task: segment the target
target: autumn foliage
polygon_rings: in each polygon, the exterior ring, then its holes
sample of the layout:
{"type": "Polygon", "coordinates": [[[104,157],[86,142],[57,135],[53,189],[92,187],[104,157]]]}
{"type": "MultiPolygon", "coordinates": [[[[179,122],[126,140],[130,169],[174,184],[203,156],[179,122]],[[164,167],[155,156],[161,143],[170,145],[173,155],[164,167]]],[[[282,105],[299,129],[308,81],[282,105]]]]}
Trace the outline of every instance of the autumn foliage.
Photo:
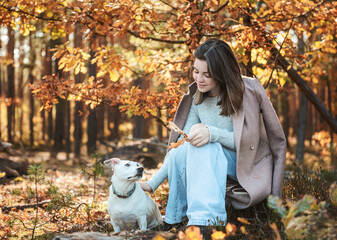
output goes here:
{"type": "MultiPolygon", "coordinates": [[[[57,79],[57,75],[46,76],[32,86],[33,92],[43,104],[43,108],[48,110],[52,104],[56,104],[58,97],[78,101],[83,101],[92,108],[103,103],[114,105],[120,104],[120,109],[130,115],[157,116],[158,110],[163,108],[170,120],[182,93],[181,85],[188,82],[188,72],[191,62],[191,53],[204,38],[219,37],[229,42],[249,75],[255,76],[267,86],[274,80],[280,89],[287,91],[289,85],[286,72],[292,68],[299,70],[300,75],[313,88],[319,84],[323,84],[319,77],[326,76],[332,84],[336,82],[334,62],[330,67],[323,64],[336,54],[336,2],[326,1],[251,1],[225,1],[221,0],[203,1],[189,1],[185,0],[169,1],[99,1],[69,1],[65,0],[47,1],[20,0],[18,1],[3,1],[0,8],[2,26],[10,25],[14,29],[18,28],[21,34],[26,36],[36,31],[41,31],[52,39],[60,39],[61,43],[54,48],[54,58],[58,60],[59,69],[65,72],[88,74],[88,66],[95,64],[96,72],[82,84],[75,84],[72,75],[68,75],[67,79],[57,79]],[[82,48],[72,46],[69,37],[74,33],[76,24],[80,26],[82,38],[87,40],[89,44],[82,48]],[[140,77],[149,82],[149,89],[124,87],[134,79],[140,77]],[[291,64],[286,69],[281,69],[277,64],[275,55],[280,55],[291,64]],[[298,50],[298,42],[306,38],[306,48],[304,52],[298,50]],[[103,78],[110,79],[109,83],[103,86],[99,83],[103,78]],[[103,37],[111,41],[102,41],[103,37]],[[55,88],[55,81],[59,81],[55,88]],[[132,46],[124,41],[130,42],[132,46]]],[[[335,112],[336,105],[332,105],[330,111],[335,112]]]]}

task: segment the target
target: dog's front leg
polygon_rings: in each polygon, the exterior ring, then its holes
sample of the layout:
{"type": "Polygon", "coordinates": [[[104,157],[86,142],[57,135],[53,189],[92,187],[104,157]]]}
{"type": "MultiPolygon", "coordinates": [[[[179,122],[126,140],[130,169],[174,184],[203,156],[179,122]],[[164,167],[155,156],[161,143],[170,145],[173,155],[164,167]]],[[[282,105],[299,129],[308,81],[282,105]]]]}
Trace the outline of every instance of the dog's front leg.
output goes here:
{"type": "Polygon", "coordinates": [[[111,217],[110,219],[112,226],[113,224],[114,232],[121,232],[121,228],[111,217]]]}
{"type": "Polygon", "coordinates": [[[147,230],[147,220],[146,215],[142,216],[137,219],[138,226],[139,225],[140,230],[147,230]]]}

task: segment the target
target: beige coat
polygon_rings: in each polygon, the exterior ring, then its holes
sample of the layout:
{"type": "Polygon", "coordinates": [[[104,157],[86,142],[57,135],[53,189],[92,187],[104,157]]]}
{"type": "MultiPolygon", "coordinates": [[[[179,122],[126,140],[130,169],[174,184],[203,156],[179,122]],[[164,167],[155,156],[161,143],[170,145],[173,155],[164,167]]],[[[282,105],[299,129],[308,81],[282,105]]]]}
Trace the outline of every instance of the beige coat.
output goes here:
{"type": "MultiPolygon", "coordinates": [[[[245,195],[238,195],[230,194],[228,195],[234,208],[243,209],[256,204],[263,200],[270,194],[277,196],[281,195],[284,172],[286,152],[286,140],[277,116],[270,102],[264,89],[257,79],[243,77],[245,88],[243,103],[237,113],[232,115],[234,130],[234,139],[236,147],[237,157],[237,176],[239,184],[249,193],[245,195]]],[[[174,120],[175,124],[183,130],[192,101],[192,97],[195,92],[197,87],[195,82],[189,86],[189,92],[184,95],[178,107],[174,120]]],[[[176,132],[172,131],[168,143],[177,141],[179,136],[176,132]]]]}

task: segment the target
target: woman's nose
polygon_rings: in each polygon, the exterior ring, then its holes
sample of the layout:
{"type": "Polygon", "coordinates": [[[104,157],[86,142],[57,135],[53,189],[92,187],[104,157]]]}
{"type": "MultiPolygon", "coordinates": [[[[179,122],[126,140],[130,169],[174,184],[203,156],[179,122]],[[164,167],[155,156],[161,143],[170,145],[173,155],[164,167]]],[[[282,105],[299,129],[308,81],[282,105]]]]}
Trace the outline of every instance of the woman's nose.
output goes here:
{"type": "Polygon", "coordinates": [[[202,76],[199,74],[196,76],[196,81],[198,82],[202,82],[204,80],[202,76]]]}

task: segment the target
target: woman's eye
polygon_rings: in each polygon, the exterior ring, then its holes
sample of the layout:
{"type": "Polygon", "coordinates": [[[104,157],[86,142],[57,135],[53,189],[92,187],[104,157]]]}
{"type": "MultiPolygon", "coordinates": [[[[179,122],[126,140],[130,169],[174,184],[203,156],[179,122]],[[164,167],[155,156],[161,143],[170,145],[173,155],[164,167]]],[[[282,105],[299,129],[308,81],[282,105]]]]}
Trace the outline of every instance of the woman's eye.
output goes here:
{"type": "Polygon", "coordinates": [[[206,74],[205,77],[207,78],[211,78],[211,76],[206,74]]]}

